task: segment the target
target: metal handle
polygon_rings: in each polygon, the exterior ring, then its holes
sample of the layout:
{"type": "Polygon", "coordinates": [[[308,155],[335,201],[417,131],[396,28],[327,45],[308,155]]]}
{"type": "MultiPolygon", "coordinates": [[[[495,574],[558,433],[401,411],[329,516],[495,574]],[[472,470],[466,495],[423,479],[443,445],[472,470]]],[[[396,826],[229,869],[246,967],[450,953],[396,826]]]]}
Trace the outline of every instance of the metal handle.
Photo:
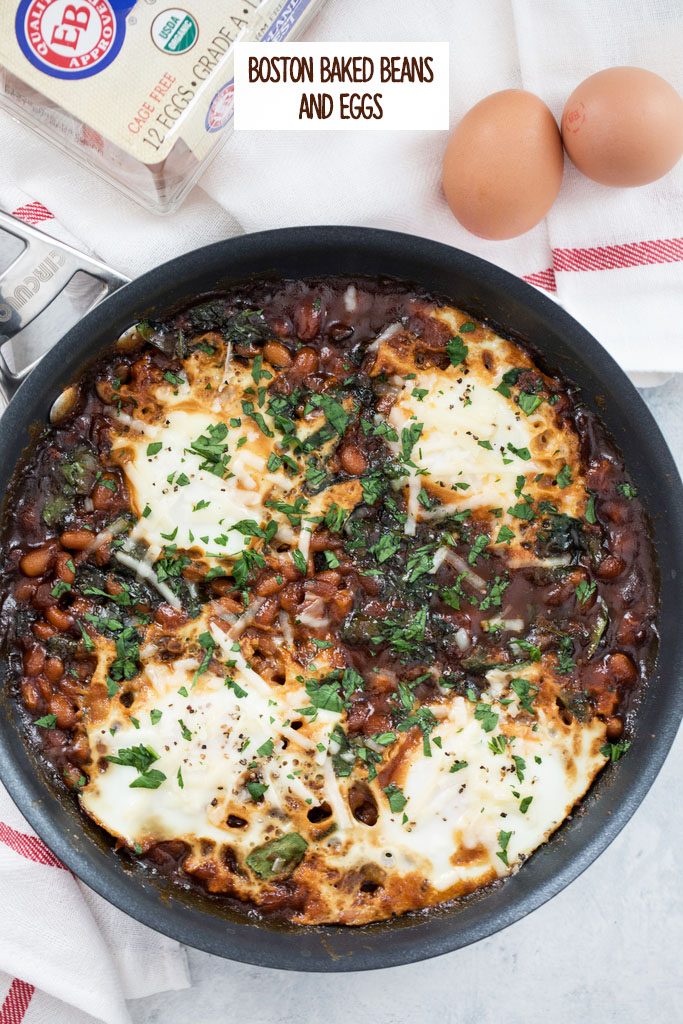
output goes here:
{"type": "Polygon", "coordinates": [[[11,250],[10,263],[0,274],[0,414],[4,411],[14,392],[44,354],[87,312],[107,295],[130,280],[100,261],[89,256],[0,210],[0,249],[11,250]]]}

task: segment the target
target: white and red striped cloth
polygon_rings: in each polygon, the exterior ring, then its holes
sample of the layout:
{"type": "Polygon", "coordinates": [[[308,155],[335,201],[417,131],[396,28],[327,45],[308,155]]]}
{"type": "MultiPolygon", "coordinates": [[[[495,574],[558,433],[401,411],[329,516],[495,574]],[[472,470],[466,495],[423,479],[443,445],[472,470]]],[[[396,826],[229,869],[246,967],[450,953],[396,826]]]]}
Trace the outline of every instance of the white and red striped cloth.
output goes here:
{"type": "MultiPolygon", "coordinates": [[[[521,238],[503,242],[486,242],[469,235],[453,220],[439,191],[440,161],[446,139],[441,133],[281,133],[241,133],[227,145],[179,213],[168,219],[147,213],[1,113],[0,206],[77,246],[84,246],[131,277],[178,253],[235,233],[296,224],[354,223],[412,232],[448,242],[496,262],[553,296],[590,329],[630,373],[683,371],[683,165],[654,185],[632,190],[607,189],[582,177],[568,162],[560,198],[545,222],[521,238]]],[[[487,93],[509,87],[527,87],[543,97],[559,118],[565,98],[582,78],[606,65],[633,64],[651,68],[683,90],[683,8],[678,0],[490,0],[476,5],[469,0],[330,0],[309,35],[318,39],[451,40],[451,122],[487,93]]],[[[106,906],[60,866],[23,821],[0,786],[0,1024],[83,1024],[92,1018],[115,1024],[128,1022],[124,999],[188,984],[179,947],[106,906]]]]}
{"type": "Polygon", "coordinates": [[[94,1021],[104,1021],[108,1024],[130,1024],[125,1000],[164,990],[186,987],[189,983],[184,951],[180,946],[131,920],[90,891],[69,872],[26,824],[0,784],[0,1010],[0,1024],[90,1024],[94,1021]]]}

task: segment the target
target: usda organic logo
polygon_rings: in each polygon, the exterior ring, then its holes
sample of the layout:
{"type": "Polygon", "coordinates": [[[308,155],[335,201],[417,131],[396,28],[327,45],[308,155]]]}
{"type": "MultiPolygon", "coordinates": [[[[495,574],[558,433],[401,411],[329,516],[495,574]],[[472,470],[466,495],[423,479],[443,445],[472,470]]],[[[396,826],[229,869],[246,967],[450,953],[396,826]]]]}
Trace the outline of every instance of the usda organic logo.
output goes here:
{"type": "Polygon", "coordinates": [[[170,8],[159,14],[152,23],[151,32],[152,38],[156,46],[165,53],[174,54],[180,54],[188,51],[195,43],[198,37],[198,26],[196,20],[186,11],[176,8],[170,8]]]}

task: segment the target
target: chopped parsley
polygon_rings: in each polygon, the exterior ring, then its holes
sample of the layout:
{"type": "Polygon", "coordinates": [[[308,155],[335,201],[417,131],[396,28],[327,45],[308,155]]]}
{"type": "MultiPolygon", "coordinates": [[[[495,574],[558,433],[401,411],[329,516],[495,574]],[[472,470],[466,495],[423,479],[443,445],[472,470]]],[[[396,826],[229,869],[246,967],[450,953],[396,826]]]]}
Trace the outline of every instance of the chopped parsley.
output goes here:
{"type": "Polygon", "coordinates": [[[297,569],[302,575],[306,575],[307,571],[307,562],[305,556],[300,550],[296,549],[291,552],[291,557],[294,564],[297,569]]]}
{"type": "Polygon", "coordinates": [[[475,709],[475,719],[480,722],[482,729],[486,732],[492,732],[498,723],[499,715],[494,710],[491,704],[484,702],[477,702],[475,709]]]}
{"type": "Polygon", "coordinates": [[[467,560],[470,565],[474,566],[479,558],[484,552],[489,542],[489,537],[485,534],[479,534],[476,538],[469,552],[467,560]]]}
{"type": "Polygon", "coordinates": [[[510,687],[516,696],[518,700],[520,708],[532,715],[536,714],[533,704],[534,700],[538,694],[539,688],[526,679],[518,676],[510,681],[510,687]]]}
{"type": "Polygon", "coordinates": [[[572,482],[571,467],[565,463],[558,473],[555,479],[559,487],[563,489],[570,485],[572,482]]]}
{"type": "Polygon", "coordinates": [[[597,588],[597,584],[593,581],[581,580],[575,589],[576,596],[580,604],[583,605],[587,603],[595,592],[597,588]]]}
{"type": "Polygon", "coordinates": [[[121,748],[116,755],[107,755],[106,760],[112,763],[133,768],[138,772],[137,776],[130,784],[130,788],[136,788],[157,789],[166,779],[165,774],[150,766],[159,759],[159,755],[148,745],[141,744],[135,747],[121,748]]]}
{"type": "Polygon", "coordinates": [[[631,745],[631,742],[627,740],[622,740],[615,743],[608,742],[600,748],[600,753],[612,762],[616,762],[627,752],[631,745]]]}
{"type": "Polygon", "coordinates": [[[390,808],[393,813],[401,813],[407,804],[407,799],[401,789],[394,783],[392,783],[383,789],[386,794],[390,808]]]}
{"type": "Polygon", "coordinates": [[[507,449],[513,454],[519,458],[524,461],[529,461],[531,458],[531,454],[528,448],[524,447],[518,448],[514,446],[510,441],[507,445],[507,449]]]}
{"type": "Polygon", "coordinates": [[[401,452],[403,460],[408,463],[411,460],[412,452],[420,437],[423,429],[423,424],[418,422],[412,422],[409,426],[404,428],[401,432],[401,452]]]}
{"type": "Polygon", "coordinates": [[[512,832],[500,831],[498,835],[499,850],[497,852],[497,856],[499,857],[506,867],[509,867],[508,856],[508,846],[513,833],[512,832]]]}
{"type": "Polygon", "coordinates": [[[40,718],[36,719],[34,723],[37,726],[47,729],[54,729],[56,725],[56,716],[53,714],[46,714],[40,718]]]}
{"type": "Polygon", "coordinates": [[[401,536],[394,533],[386,533],[381,536],[378,542],[370,547],[370,552],[379,563],[381,564],[389,559],[398,551],[401,545],[401,536]]]}
{"type": "MultiPolygon", "coordinates": [[[[450,362],[453,366],[457,366],[464,362],[468,354],[469,348],[460,337],[454,336],[447,342],[446,349],[450,362]]],[[[462,331],[462,327],[459,329],[462,331]]]]}
{"type": "Polygon", "coordinates": [[[204,433],[190,443],[190,452],[200,457],[202,460],[199,469],[223,478],[227,473],[229,460],[227,439],[228,429],[224,423],[208,424],[204,433]]]}
{"type": "Polygon", "coordinates": [[[523,391],[522,391],[518,398],[518,403],[523,412],[528,416],[532,414],[541,404],[543,400],[540,396],[523,391]]]}
{"type": "Polygon", "coordinates": [[[246,787],[253,801],[256,802],[260,801],[268,788],[267,784],[254,781],[250,781],[246,783],[246,787]]]}

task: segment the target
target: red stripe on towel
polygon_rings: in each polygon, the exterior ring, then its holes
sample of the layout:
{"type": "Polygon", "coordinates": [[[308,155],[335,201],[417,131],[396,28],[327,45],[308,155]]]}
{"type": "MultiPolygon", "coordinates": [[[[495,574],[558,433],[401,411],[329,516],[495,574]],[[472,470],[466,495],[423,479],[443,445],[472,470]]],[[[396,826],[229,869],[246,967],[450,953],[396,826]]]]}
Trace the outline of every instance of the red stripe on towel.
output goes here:
{"type": "Polygon", "coordinates": [[[683,261],[683,238],[672,238],[584,248],[553,248],[553,263],[555,272],[587,271],[617,269],[654,264],[659,264],[683,261]]]}
{"type": "Polygon", "coordinates": [[[0,843],[2,843],[24,858],[43,865],[64,869],[64,865],[59,860],[38,837],[28,835],[17,831],[5,823],[0,821],[0,843]]]}
{"type": "Polygon", "coordinates": [[[19,207],[12,212],[13,216],[31,225],[34,225],[47,220],[54,219],[54,215],[40,201],[34,201],[19,207]]]}
{"type": "Polygon", "coordinates": [[[34,986],[16,977],[12,982],[6,997],[0,1009],[0,1024],[19,1024],[23,1021],[35,990],[34,986]]]}
{"type": "Polygon", "coordinates": [[[554,270],[552,267],[545,270],[522,276],[524,281],[537,287],[550,291],[557,291],[557,285],[554,270]]]}

